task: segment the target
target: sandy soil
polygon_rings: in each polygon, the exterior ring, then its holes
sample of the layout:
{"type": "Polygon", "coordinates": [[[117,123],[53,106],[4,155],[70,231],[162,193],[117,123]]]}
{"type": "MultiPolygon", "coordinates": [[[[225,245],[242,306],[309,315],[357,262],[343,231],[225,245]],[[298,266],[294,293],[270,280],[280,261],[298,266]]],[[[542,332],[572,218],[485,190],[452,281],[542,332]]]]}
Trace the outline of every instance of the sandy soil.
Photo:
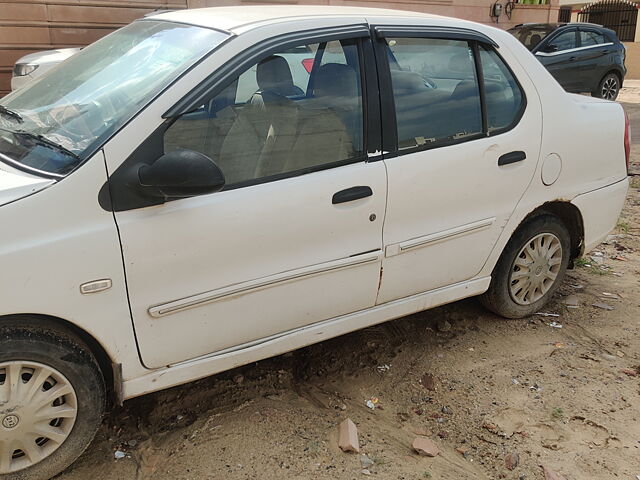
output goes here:
{"type": "MultiPolygon", "coordinates": [[[[237,479],[364,479],[360,455],[342,453],[337,446],[338,423],[350,417],[358,426],[362,451],[374,462],[367,472],[380,479],[543,479],[542,464],[560,473],[568,480],[635,480],[640,471],[640,178],[634,176],[632,188],[616,233],[570,273],[558,295],[544,311],[560,317],[536,316],[527,320],[507,321],[486,312],[474,298],[388,323],[174,389],[133,400],[109,416],[93,445],[60,480],[237,479]],[[442,452],[435,458],[419,457],[410,447],[417,433],[429,436],[442,452]],[[506,468],[505,457],[517,453],[520,462],[512,471],[506,468]],[[568,308],[564,303],[571,294],[577,296],[578,308],[568,308]],[[378,399],[375,411],[364,404],[374,397],[378,399]],[[116,449],[125,453],[124,458],[114,459],[116,449]],[[595,307],[596,303],[608,305],[612,310],[595,307]],[[549,326],[553,320],[563,328],[549,326]]],[[[627,103],[636,138],[640,140],[640,104],[627,103]]],[[[625,91],[622,100],[640,101],[640,88],[625,91]]],[[[640,143],[634,147],[634,162],[640,162],[640,143]]]]}

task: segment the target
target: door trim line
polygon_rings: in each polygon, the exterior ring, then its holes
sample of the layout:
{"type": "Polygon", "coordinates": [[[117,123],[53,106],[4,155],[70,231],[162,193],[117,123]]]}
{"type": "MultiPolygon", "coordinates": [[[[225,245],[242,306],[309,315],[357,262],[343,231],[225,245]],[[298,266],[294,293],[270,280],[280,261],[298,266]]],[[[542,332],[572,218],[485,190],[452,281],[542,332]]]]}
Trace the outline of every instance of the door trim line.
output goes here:
{"type": "Polygon", "coordinates": [[[318,275],[337,270],[380,261],[382,252],[379,248],[374,251],[332,261],[283,272],[265,277],[227,286],[149,307],[147,312],[151,317],[159,318],[193,308],[199,307],[212,302],[248,293],[305,277],[318,275]]]}
{"type": "Polygon", "coordinates": [[[608,43],[592,45],[582,47],[578,47],[570,49],[554,52],[537,52],[534,54],[538,56],[549,57],[579,51],[606,46],[613,45],[615,44],[612,42],[608,42],[608,43]]]}
{"type": "Polygon", "coordinates": [[[491,217],[449,229],[423,236],[401,242],[395,245],[389,245],[387,248],[387,257],[396,255],[411,249],[421,247],[443,241],[456,237],[480,231],[488,228],[495,223],[496,217],[491,217]]]}

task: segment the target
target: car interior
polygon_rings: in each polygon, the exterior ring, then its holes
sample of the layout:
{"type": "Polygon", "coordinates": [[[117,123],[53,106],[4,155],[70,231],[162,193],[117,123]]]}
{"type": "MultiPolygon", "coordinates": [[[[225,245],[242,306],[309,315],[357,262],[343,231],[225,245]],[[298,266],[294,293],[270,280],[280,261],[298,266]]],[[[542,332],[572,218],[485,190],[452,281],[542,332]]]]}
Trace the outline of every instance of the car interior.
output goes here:
{"type": "Polygon", "coordinates": [[[298,74],[298,83],[305,83],[306,91],[294,82],[291,63],[299,58],[282,54],[272,55],[262,60],[246,73],[255,72],[255,81],[258,88],[245,103],[235,101],[240,95],[237,79],[221,92],[201,111],[186,115],[173,124],[165,136],[165,151],[186,148],[199,151],[214,159],[225,175],[227,186],[241,184],[255,180],[346,160],[362,152],[362,115],[361,89],[356,43],[343,42],[345,63],[322,63],[322,52],[326,44],[320,44],[311,73],[298,74]],[[346,53],[353,48],[352,55],[346,53]]]}
{"type": "MultiPolygon", "coordinates": [[[[301,173],[350,159],[363,153],[363,114],[358,47],[354,41],[337,41],[341,53],[326,54],[327,43],[317,44],[308,50],[314,56],[313,65],[308,72],[300,67],[300,59],[310,55],[285,52],[268,56],[242,74],[198,111],[186,114],[176,121],[165,134],[165,152],[180,149],[196,150],[212,158],[224,172],[227,188],[296,172],[301,173]]],[[[439,50],[437,44],[414,49],[409,43],[404,50],[401,39],[388,52],[396,114],[399,148],[408,148],[455,140],[483,132],[479,87],[474,59],[467,41],[447,41],[446,48],[439,50]]],[[[517,85],[504,66],[486,50],[482,50],[489,129],[501,128],[510,122],[521,102],[517,85]]]]}

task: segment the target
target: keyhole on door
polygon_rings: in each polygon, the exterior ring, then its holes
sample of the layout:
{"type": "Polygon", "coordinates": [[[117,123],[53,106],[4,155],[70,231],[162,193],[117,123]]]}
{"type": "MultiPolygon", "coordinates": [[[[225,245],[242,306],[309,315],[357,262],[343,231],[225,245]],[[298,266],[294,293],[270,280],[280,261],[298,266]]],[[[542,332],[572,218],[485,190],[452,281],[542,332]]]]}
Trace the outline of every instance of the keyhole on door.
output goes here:
{"type": "Polygon", "coordinates": [[[373,222],[374,221],[376,220],[376,216],[375,214],[371,214],[369,217],[369,220],[373,222]]]}

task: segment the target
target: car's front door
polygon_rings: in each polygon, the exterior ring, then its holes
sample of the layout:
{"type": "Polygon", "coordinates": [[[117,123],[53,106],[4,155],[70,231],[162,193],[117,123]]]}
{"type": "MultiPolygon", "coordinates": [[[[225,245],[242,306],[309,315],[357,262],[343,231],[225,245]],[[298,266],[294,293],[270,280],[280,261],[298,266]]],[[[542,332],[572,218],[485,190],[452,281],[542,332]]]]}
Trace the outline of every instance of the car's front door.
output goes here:
{"type": "Polygon", "coordinates": [[[382,228],[386,199],[386,175],[383,163],[368,163],[364,132],[366,92],[362,56],[364,41],[358,38],[344,39],[344,31],[339,40],[301,41],[270,54],[257,55],[251,67],[230,75],[201,98],[203,107],[167,121],[149,141],[157,147],[143,145],[125,164],[153,162],[162,151],[194,150],[213,158],[226,176],[226,187],[218,193],[177,200],[154,206],[135,205],[138,199],[123,194],[118,202],[117,174],[111,179],[118,227],[121,235],[131,308],[142,360],[149,367],[159,367],[226,350],[249,346],[304,326],[375,305],[378,286],[382,245],[382,228]],[[308,59],[310,52],[313,65],[306,69],[292,63],[308,59]],[[296,54],[296,46],[306,54],[296,54]]]}
{"type": "Polygon", "coordinates": [[[535,55],[560,84],[568,91],[580,91],[580,77],[578,57],[578,42],[577,29],[571,28],[562,31],[546,39],[542,43],[538,48],[535,55]]]}
{"type": "Polygon", "coordinates": [[[379,27],[378,59],[392,58],[391,68],[380,65],[381,72],[388,72],[391,85],[385,88],[385,76],[381,76],[381,90],[392,92],[392,103],[396,113],[383,111],[383,117],[392,121],[385,123],[385,149],[391,152],[384,157],[388,175],[388,199],[384,230],[385,255],[378,304],[468,280],[479,273],[535,171],[540,149],[541,127],[540,104],[531,81],[508,51],[502,52],[517,68],[512,71],[494,47],[481,36],[470,36],[468,31],[460,33],[458,39],[450,32],[422,30],[409,31],[379,27]]]}

